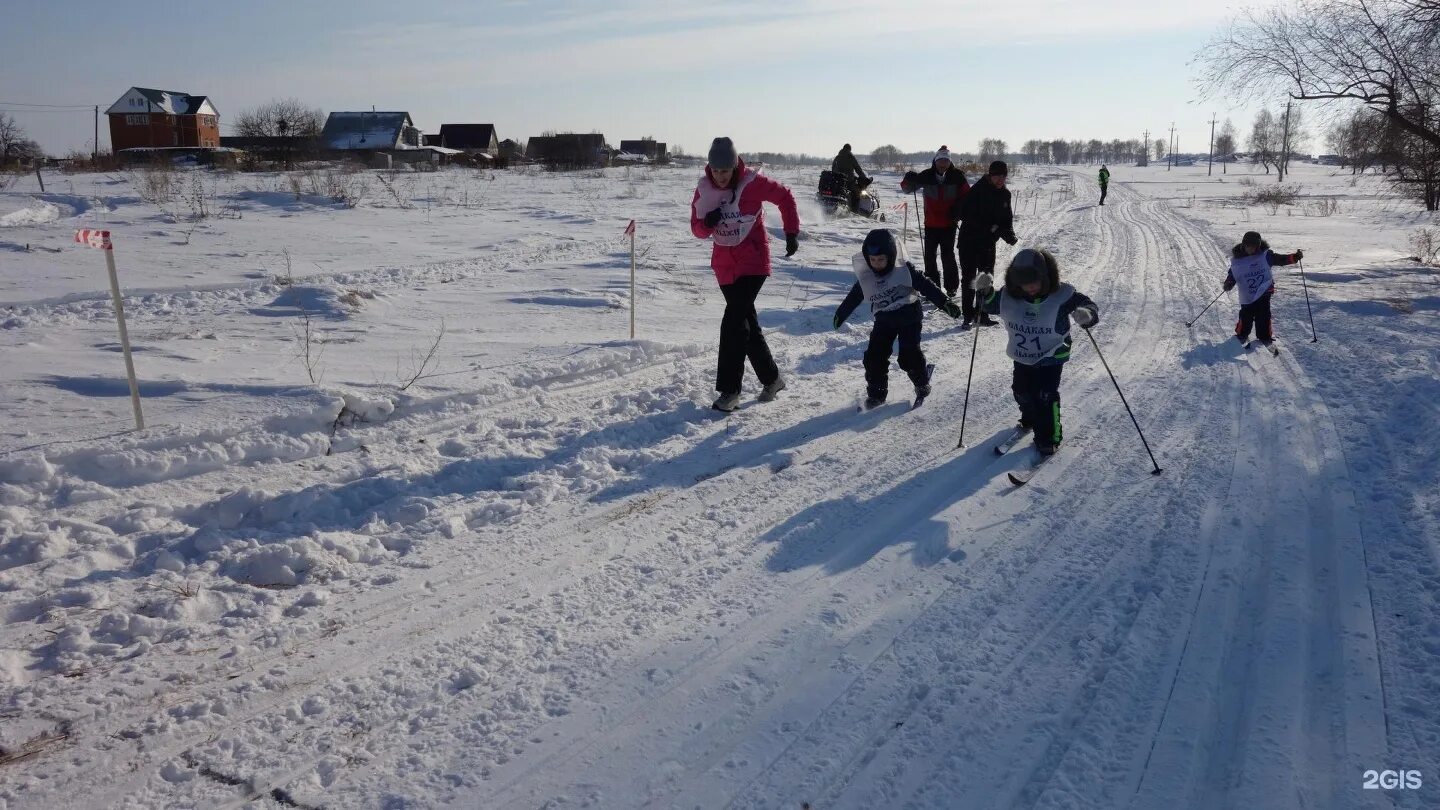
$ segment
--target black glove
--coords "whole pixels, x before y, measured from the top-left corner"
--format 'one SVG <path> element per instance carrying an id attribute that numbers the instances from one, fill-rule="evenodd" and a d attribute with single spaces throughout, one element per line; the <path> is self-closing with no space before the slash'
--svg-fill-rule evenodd
<path id="1" fill-rule="evenodd" d="M 839 330 L 843 324 L 845 319 L 844 319 L 837 310 L 832 319 L 832 322 L 834 329 Z"/>
<path id="2" fill-rule="evenodd" d="M 790 257 L 794 255 L 798 249 L 798 235 L 793 233 L 787 233 L 785 237 L 786 245 L 785 257 Z"/>
<path id="3" fill-rule="evenodd" d="M 908 191 L 914 187 L 918 181 L 918 175 L 914 170 L 908 171 L 902 176 L 902 181 L 901 186 L 902 190 Z"/>
<path id="4" fill-rule="evenodd" d="M 1001 238 L 1011 246 L 1017 245 L 1018 239 L 1012 231 L 1008 231 L 1000 236 Z"/>
<path id="5" fill-rule="evenodd" d="M 1298 262 L 1303 259 L 1303 250 L 1297 249 L 1293 255 L 1294 260 Z"/>
<path id="6" fill-rule="evenodd" d="M 1234 280 L 1228 278 L 1222 285 L 1223 291 L 1228 291 L 1234 287 L 1236 283 Z"/>
<path id="7" fill-rule="evenodd" d="M 722 216 L 721 208 L 716 208 L 710 212 L 705 216 L 703 221 L 706 227 L 712 229 L 716 227 Z"/>
<path id="8" fill-rule="evenodd" d="M 963 312 L 961 306 L 953 301 L 948 301 L 942 308 L 943 311 L 953 319 L 958 319 L 962 317 Z"/>

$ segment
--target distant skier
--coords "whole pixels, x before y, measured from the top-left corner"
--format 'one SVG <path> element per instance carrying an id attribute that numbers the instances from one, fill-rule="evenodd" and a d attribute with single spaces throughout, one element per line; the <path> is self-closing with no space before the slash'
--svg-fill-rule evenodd
<path id="1" fill-rule="evenodd" d="M 1270 267 L 1290 265 L 1303 259 L 1303 251 L 1299 250 L 1287 255 L 1274 253 L 1258 232 L 1250 231 L 1244 234 L 1241 243 L 1233 247 L 1231 264 L 1223 285 L 1224 291 L 1237 287 L 1241 306 L 1235 329 L 1235 339 L 1246 344 L 1253 325 L 1257 338 L 1268 348 L 1275 352 L 1271 308 L 1271 299 L 1274 288 L 1274 278 Z"/>
<path id="2" fill-rule="evenodd" d="M 932 167 L 917 173 L 909 170 L 902 178 L 901 189 L 906 194 L 919 190 L 924 199 L 924 264 L 926 277 L 938 287 L 942 281 L 937 262 L 937 250 L 944 269 L 944 286 L 947 296 L 954 297 L 960 286 L 955 252 L 957 223 L 960 217 L 959 206 L 970 189 L 963 172 L 953 166 L 948 146 L 942 145 L 933 158 Z"/>
<path id="3" fill-rule="evenodd" d="M 727 305 L 722 318 L 715 387 L 719 394 L 712 407 L 727 413 L 738 407 L 747 356 L 763 388 L 757 399 L 763 402 L 772 401 L 785 386 L 761 330 L 754 303 L 771 270 L 768 237 L 764 224 L 762 204 L 767 201 L 780 208 L 788 258 L 797 251 L 800 222 L 794 197 L 787 187 L 745 166 L 728 137 L 715 137 L 710 149 L 705 174 L 698 183 L 692 203 L 691 226 L 695 237 L 713 240 L 711 265 Z"/>
<path id="4" fill-rule="evenodd" d="M 874 229 L 865 237 L 860 253 L 853 257 L 853 269 L 857 280 L 834 314 L 833 325 L 838 330 L 863 300 L 868 300 L 875 320 L 863 361 L 867 386 L 866 409 L 885 403 L 888 393 L 888 372 L 892 346 L 899 339 L 899 367 L 906 372 L 914 385 L 917 404 L 930 394 L 930 373 L 920 343 L 923 317 L 919 300 L 922 295 L 955 319 L 962 315 L 959 306 L 945 297 L 938 286 L 916 271 L 909 261 L 897 266 L 897 245 L 892 233 L 885 229 Z"/>
<path id="5" fill-rule="evenodd" d="M 969 327 L 973 322 L 985 327 L 996 324 L 988 315 L 979 311 L 975 279 L 979 273 L 993 273 L 996 258 L 995 241 L 1002 238 L 1010 245 L 1016 244 L 1017 238 L 1014 232 L 1010 193 L 1006 186 L 1008 167 L 1004 161 L 997 160 L 991 163 L 986 176 L 978 181 L 958 207 L 962 221 L 959 231 L 959 254 L 965 291 L 961 302 L 964 315 L 963 326 Z"/>
<path id="6" fill-rule="evenodd" d="M 989 273 L 979 275 L 975 282 L 984 312 L 998 314 L 1008 330 L 1007 354 L 1014 362 L 1012 392 L 1021 412 L 1019 430 L 1034 430 L 1035 446 L 1042 457 L 1054 454 L 1062 440 L 1059 385 L 1064 363 L 1069 359 L 1072 345 L 1070 321 L 1087 330 L 1098 322 L 1098 308 L 1093 300 L 1060 281 L 1058 262 L 1048 250 L 1024 249 L 1015 255 L 1006 271 L 1003 288 L 992 291 L 994 279 Z"/>
<path id="7" fill-rule="evenodd" d="M 1110 172 L 1103 162 L 1098 174 L 1098 180 L 1101 194 L 1100 198 L 1099 205 L 1104 205 L 1108 190 L 1108 185 L 1110 178 Z"/>

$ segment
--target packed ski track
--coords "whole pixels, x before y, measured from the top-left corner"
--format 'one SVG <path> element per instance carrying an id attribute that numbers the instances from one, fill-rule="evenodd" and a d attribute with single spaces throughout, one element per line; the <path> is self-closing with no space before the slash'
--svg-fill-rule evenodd
<path id="1" fill-rule="evenodd" d="M 1029 442 L 996 457 L 1016 418 L 1002 328 L 962 331 L 940 312 L 927 313 L 924 350 L 938 369 L 925 407 L 910 411 L 905 377 L 892 368 L 891 402 L 856 414 L 868 321 L 832 330 L 829 316 L 850 285 L 849 259 L 872 222 L 805 217 L 802 251 L 767 283 L 756 306 L 789 387 L 771 404 L 747 396 L 729 417 L 710 411 L 718 296 L 685 220 L 694 174 L 678 171 L 632 197 L 660 250 L 644 259 L 655 289 L 641 296 L 642 341 L 615 340 L 629 258 L 581 179 L 564 210 L 544 209 L 561 179 L 496 214 L 496 230 L 579 227 L 580 237 L 499 240 L 479 256 L 321 274 L 282 288 L 260 282 L 160 288 L 134 296 L 134 330 L 160 354 L 219 333 L 240 350 L 275 357 L 250 322 L 302 309 L 323 315 L 340 348 L 380 312 L 422 347 L 440 312 L 465 357 L 429 387 L 174 382 L 176 400 L 148 433 L 58 428 L 11 435 L 0 461 L 0 727 L 0 807 L 811 807 L 1418 808 L 1440 806 L 1440 575 L 1436 553 L 1440 457 L 1421 438 L 1435 425 L 1440 336 L 1433 272 L 1401 278 L 1375 261 L 1311 271 L 1309 295 L 1326 333 L 1310 344 L 1304 302 L 1288 272 L 1276 305 L 1282 353 L 1246 352 L 1233 337 L 1230 298 L 1185 327 L 1217 289 L 1239 231 L 1138 183 L 1113 180 L 1103 208 L 1088 168 L 1027 167 L 1015 181 L 1018 246 L 1046 246 L 1060 258 L 1063 277 L 1099 304 L 1095 337 L 1163 471 L 1158 477 L 1102 362 L 1082 332 L 1061 386 L 1065 442 L 1023 489 L 1005 479 L 1029 462 Z M 104 345 L 107 304 L 58 290 L 0 313 L 25 383 L 10 416 L 44 405 L 61 425 L 91 403 L 45 394 L 46 379 L 84 397 L 96 385 L 26 348 Z M 64 225 L 59 200 L 41 200 L 0 220 L 26 229 Z M 1417 769 L 1426 780 L 1418 791 L 1364 790 L 1364 771 Z M 1382 277 L 1411 309 L 1387 309 L 1345 285 Z M 955 448 L 972 341 L 978 341 L 963 448 Z M 780 170 L 778 177 L 806 196 L 811 174 Z M 92 199 L 66 202 L 81 217 Z"/>

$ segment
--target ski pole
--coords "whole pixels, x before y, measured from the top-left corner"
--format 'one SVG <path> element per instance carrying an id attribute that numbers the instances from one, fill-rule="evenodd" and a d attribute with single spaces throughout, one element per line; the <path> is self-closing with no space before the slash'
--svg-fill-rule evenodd
<path id="1" fill-rule="evenodd" d="M 1308 294 L 1308 285 L 1306 284 L 1303 266 L 1303 259 L 1297 261 L 1302 279 L 1302 289 L 1304 290 L 1307 307 L 1307 311 L 1312 329 L 1312 343 L 1318 342 L 1318 336 L 1316 333 L 1310 301 Z"/>
<path id="2" fill-rule="evenodd" d="M 1217 301 L 1228 291 L 1223 288 L 1220 293 L 1213 299 L 1190 321 L 1186 323 L 1187 328 L 1191 328 L 1196 321 Z"/>
<path id="3" fill-rule="evenodd" d="M 912 189 L 912 198 L 914 202 L 917 225 L 917 236 L 920 243 L 920 250 L 923 256 L 924 246 L 924 238 L 922 228 L 922 213 L 919 205 L 917 189 Z"/>
<path id="4" fill-rule="evenodd" d="M 1145 438 L 1136 418 L 1129 406 L 1117 381 L 1103 355 L 1090 329 L 1086 328 L 1085 332 L 1090 339 L 1121 399 L 1137 430 L 1154 467 L 1151 474 L 1158 475 L 1162 472 Z"/>
<path id="5" fill-rule="evenodd" d="M 972 323 L 972 330 L 974 334 L 974 341 L 972 345 L 972 351 L 966 385 L 959 438 L 955 449 L 960 449 L 964 447 L 963 441 L 968 403 L 978 342 L 978 335 L 981 330 L 978 323 Z"/>

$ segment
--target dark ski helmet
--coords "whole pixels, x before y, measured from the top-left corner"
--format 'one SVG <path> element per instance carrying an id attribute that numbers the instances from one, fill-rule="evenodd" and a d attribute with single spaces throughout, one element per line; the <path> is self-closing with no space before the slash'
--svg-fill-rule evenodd
<path id="1" fill-rule="evenodd" d="M 895 267 L 898 249 L 892 233 L 887 229 L 874 229 L 867 234 L 862 245 L 862 254 L 867 257 L 883 255 L 887 259 L 885 268 L 874 272 L 880 275 L 888 274 Z"/>
<path id="2" fill-rule="evenodd" d="M 1254 231 L 1248 231 L 1243 236 L 1241 244 L 1245 246 L 1260 246 L 1263 240 L 1260 234 Z"/>

